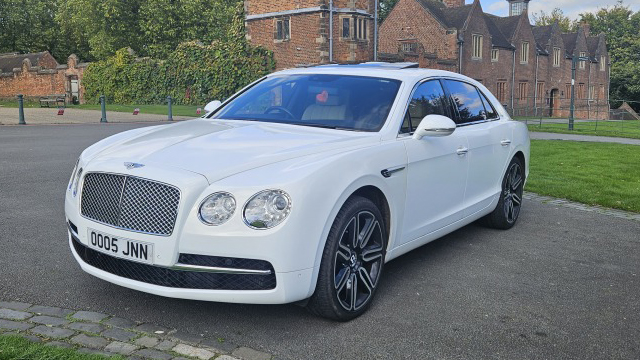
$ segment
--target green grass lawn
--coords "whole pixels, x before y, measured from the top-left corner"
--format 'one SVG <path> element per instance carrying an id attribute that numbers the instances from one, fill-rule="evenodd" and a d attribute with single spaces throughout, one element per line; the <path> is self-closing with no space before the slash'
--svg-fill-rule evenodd
<path id="1" fill-rule="evenodd" d="M 93 360 L 116 359 L 120 360 L 125 358 L 120 356 L 116 356 L 108 358 L 103 356 L 84 354 L 79 353 L 72 349 L 67 349 L 45 345 L 38 343 L 34 343 L 21 337 L 13 336 L 0 336 L 0 360 L 16 359 L 23 360 Z"/>
<path id="2" fill-rule="evenodd" d="M 563 198 L 591 205 L 600 205 L 640 213 L 640 146 L 604 143 L 595 143 L 564 141 L 532 140 L 531 155 L 531 172 L 527 184 L 526 190 L 540 194 Z"/>
<path id="3" fill-rule="evenodd" d="M 585 135 L 620 137 L 640 139 L 640 121 L 636 120 L 616 121 L 581 122 L 575 122 L 573 131 L 568 130 L 568 124 L 544 124 L 535 123 L 536 120 L 529 120 L 528 126 L 530 131 L 539 132 L 546 132 L 572 134 Z"/>
<path id="4" fill-rule="evenodd" d="M 139 108 L 141 113 L 148 114 L 168 115 L 168 105 L 124 105 L 108 104 L 107 102 L 106 109 L 108 111 L 125 112 L 133 113 L 135 108 Z M 172 105 L 173 116 L 188 116 L 197 117 L 196 111 L 199 106 L 204 112 L 204 106 L 180 105 Z M 74 109 L 97 110 L 101 110 L 100 104 L 83 104 L 81 105 L 67 105 L 67 108 Z M 10 101 L 2 100 L 0 102 L 0 106 L 6 107 L 17 108 L 18 104 L 17 101 Z M 38 102 L 24 102 L 24 108 L 39 108 L 40 106 Z"/>

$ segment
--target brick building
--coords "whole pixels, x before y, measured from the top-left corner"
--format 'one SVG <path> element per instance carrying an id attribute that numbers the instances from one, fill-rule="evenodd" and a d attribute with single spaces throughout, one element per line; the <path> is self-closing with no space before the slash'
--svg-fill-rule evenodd
<path id="1" fill-rule="evenodd" d="M 421 66 L 459 72 L 480 81 L 496 95 L 502 103 L 516 115 L 527 115 L 563 117 L 568 116 L 570 106 L 572 61 L 574 55 L 590 58 L 577 63 L 575 92 L 576 104 L 576 118 L 608 119 L 609 59 L 604 35 L 591 36 L 588 25 L 582 25 L 576 33 L 563 34 L 557 24 L 540 27 L 531 26 L 528 14 L 529 0 L 507 0 L 510 4 L 510 17 L 500 17 L 485 13 L 478 0 L 466 5 L 464 0 L 400 0 L 379 28 L 379 51 L 381 59 L 418 62 Z"/>
<path id="2" fill-rule="evenodd" d="M 332 62 L 356 62 L 369 61 L 374 58 L 375 10 L 376 0 L 285 0 L 276 2 L 269 0 L 244 0 L 247 38 L 252 43 L 274 51 L 277 69 Z"/>
<path id="3" fill-rule="evenodd" d="M 82 102 L 83 96 L 82 77 L 87 64 L 79 62 L 77 56 L 73 55 L 69 56 L 66 64 L 60 64 L 52 57 L 50 53 L 46 52 L 23 54 L 14 53 L 0 54 L 0 98 L 15 99 L 16 94 L 23 94 L 28 99 L 37 100 L 40 96 L 57 95 L 65 95 L 68 104 L 75 100 Z"/>

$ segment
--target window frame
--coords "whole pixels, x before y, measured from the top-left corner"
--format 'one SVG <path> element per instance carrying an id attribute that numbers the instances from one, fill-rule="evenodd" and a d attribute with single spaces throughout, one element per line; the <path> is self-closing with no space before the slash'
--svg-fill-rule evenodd
<path id="1" fill-rule="evenodd" d="M 352 19 L 351 17 L 342 17 L 342 24 L 341 39 L 343 39 L 348 40 L 352 38 L 352 31 L 351 27 Z M 345 37 L 345 29 L 347 33 Z"/>
<path id="2" fill-rule="evenodd" d="M 602 55 L 600 57 L 600 71 L 605 71 L 606 69 L 606 56 Z"/>
<path id="3" fill-rule="evenodd" d="M 561 58 L 562 49 L 559 47 L 554 47 L 553 50 L 553 67 L 559 67 L 561 66 L 561 62 L 562 56 Z"/>
<path id="4" fill-rule="evenodd" d="M 407 100 L 399 126 L 398 131 L 398 137 L 413 136 L 415 131 L 411 131 L 408 133 L 402 133 L 402 126 L 409 110 L 410 105 L 416 92 L 422 84 L 432 81 L 438 81 L 440 85 L 444 95 L 446 103 L 445 108 L 449 118 L 453 121 L 453 109 L 451 103 L 450 97 L 442 81 L 446 78 L 436 77 L 430 77 L 421 80 L 416 83 L 413 88 Z M 412 128 L 411 124 L 409 128 Z"/>
<path id="5" fill-rule="evenodd" d="M 528 64 L 529 62 L 530 44 L 528 41 L 524 41 L 521 43 L 520 56 L 520 64 Z M 525 48 L 526 46 L 526 50 L 525 52 Z"/>
<path id="6" fill-rule="evenodd" d="M 483 56 L 483 35 L 479 34 L 472 34 L 472 54 L 471 58 L 474 60 L 482 60 Z"/>
<path id="7" fill-rule="evenodd" d="M 280 17 L 275 19 L 275 23 L 274 42 L 285 42 L 291 40 L 291 16 Z M 279 32 L 281 26 L 282 32 L 282 38 L 278 37 L 280 36 Z"/>
<path id="8" fill-rule="evenodd" d="M 498 62 L 499 60 L 499 56 L 500 52 L 499 49 L 492 49 L 491 57 L 491 61 L 494 62 Z M 494 55 L 495 53 L 495 57 Z"/>
<path id="9" fill-rule="evenodd" d="M 582 60 L 580 60 L 579 63 L 579 69 L 583 70 L 586 69 L 586 61 Z M 587 55 L 587 53 L 583 51 L 581 52 L 579 52 L 579 56 L 582 57 L 586 57 Z"/>

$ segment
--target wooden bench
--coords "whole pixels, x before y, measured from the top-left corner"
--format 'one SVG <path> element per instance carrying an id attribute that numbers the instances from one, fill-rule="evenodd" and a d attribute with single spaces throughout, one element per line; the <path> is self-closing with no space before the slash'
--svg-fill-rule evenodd
<path id="1" fill-rule="evenodd" d="M 40 103 L 40 107 L 51 107 L 52 104 L 58 107 L 66 107 L 66 98 L 65 94 L 56 94 L 52 95 L 49 95 L 40 97 L 39 101 Z"/>

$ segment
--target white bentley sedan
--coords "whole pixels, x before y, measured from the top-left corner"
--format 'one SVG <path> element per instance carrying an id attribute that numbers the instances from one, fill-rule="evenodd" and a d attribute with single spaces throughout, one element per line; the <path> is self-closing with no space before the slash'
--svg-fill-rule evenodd
<path id="1" fill-rule="evenodd" d="M 198 120 L 131 130 L 105 139 L 86 149 L 78 160 L 67 190 L 65 207 L 71 251 L 83 270 L 97 277 L 122 286 L 162 296 L 209 301 L 270 304 L 300 302 L 316 314 L 338 320 L 349 320 L 365 312 L 375 296 L 386 262 L 479 219 L 493 228 L 508 229 L 516 224 L 522 205 L 523 187 L 528 174 L 530 143 L 526 126 L 512 120 L 500 103 L 483 85 L 460 74 L 417 68 L 412 64 L 367 63 L 358 65 L 331 65 L 277 72 L 256 81 Z"/>

